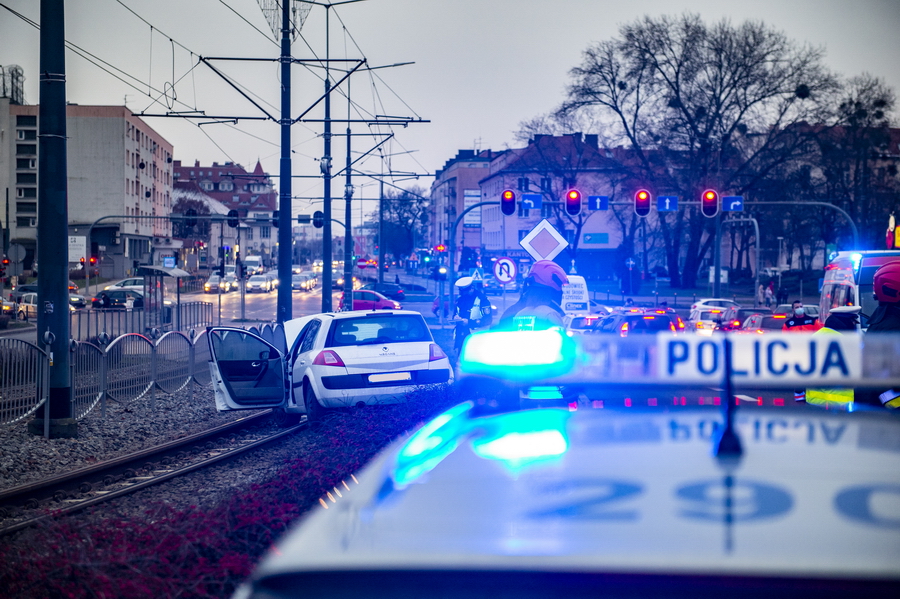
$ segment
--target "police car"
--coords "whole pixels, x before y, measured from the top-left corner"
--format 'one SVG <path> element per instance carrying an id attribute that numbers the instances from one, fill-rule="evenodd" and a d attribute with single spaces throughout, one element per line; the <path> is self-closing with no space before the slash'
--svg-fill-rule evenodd
<path id="1" fill-rule="evenodd" d="M 641 407 L 620 411 L 573 406 L 499 411 L 470 399 L 450 409 L 387 449 L 281 538 L 235 597 L 252 599 L 304 596 L 371 597 L 798 597 L 894 596 L 900 585 L 900 420 L 887 413 L 757 408 L 734 410 L 733 404 L 676 410 Z M 831 384 L 895 384 L 900 383 L 900 363 L 878 360 L 876 376 L 855 335 L 822 341 L 806 334 L 734 338 L 669 337 L 612 340 L 603 336 L 570 336 L 552 331 L 475 332 L 469 337 L 460 360 L 460 376 L 465 380 L 493 380 L 511 387 L 570 382 L 632 388 L 637 384 L 729 385 L 752 379 L 760 385 Z M 900 347 L 900 338 L 878 342 L 877 353 Z"/>

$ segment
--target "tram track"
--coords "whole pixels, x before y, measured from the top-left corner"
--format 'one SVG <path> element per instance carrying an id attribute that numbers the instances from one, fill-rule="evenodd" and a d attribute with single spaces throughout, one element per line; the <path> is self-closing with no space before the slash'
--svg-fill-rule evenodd
<path id="1" fill-rule="evenodd" d="M 257 414 L 167 443 L 42 480 L 0 491 L 0 536 L 8 535 L 27 528 L 47 519 L 80 511 L 236 457 L 249 451 L 291 434 L 306 426 L 306 422 L 272 432 L 264 429 L 272 410 L 265 410 Z"/>

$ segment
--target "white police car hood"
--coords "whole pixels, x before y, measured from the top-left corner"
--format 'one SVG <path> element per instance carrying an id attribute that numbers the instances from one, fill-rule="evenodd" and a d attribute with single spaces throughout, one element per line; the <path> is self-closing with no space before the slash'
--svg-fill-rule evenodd
<path id="1" fill-rule="evenodd" d="M 745 451 L 738 464 L 724 465 L 711 455 L 713 429 L 723 420 L 718 410 L 688 409 L 680 412 L 532 410 L 470 419 L 468 403 L 439 416 L 407 439 L 393 444 L 357 476 L 347 481 L 321 500 L 322 505 L 285 536 L 259 567 L 253 578 L 292 572 L 375 570 L 527 570 L 884 579 L 900 580 L 900 420 L 881 414 L 811 412 L 787 409 L 750 409 L 738 411 L 735 422 Z"/>

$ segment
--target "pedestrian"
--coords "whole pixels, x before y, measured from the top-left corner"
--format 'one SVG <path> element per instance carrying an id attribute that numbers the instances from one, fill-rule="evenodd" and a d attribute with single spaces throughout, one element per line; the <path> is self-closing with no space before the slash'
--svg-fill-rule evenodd
<path id="1" fill-rule="evenodd" d="M 469 276 L 459 278 L 455 283 L 459 296 L 454 311 L 454 319 L 456 323 L 454 343 L 454 348 L 458 356 L 465 339 L 473 329 L 489 326 L 492 321 L 492 312 L 490 302 L 483 291 L 480 279 L 477 281 Z"/>
<path id="2" fill-rule="evenodd" d="M 777 300 L 778 304 L 783 304 L 787 303 L 788 295 L 787 289 L 783 286 L 780 286 L 778 290 L 777 296 Z"/>
<path id="3" fill-rule="evenodd" d="M 400 279 L 399 274 L 395 274 L 395 284 L 400 285 L 401 283 Z"/>
<path id="4" fill-rule="evenodd" d="M 771 284 L 765 289 L 764 294 L 765 307 L 769 308 L 771 306 L 774 296 Z"/>
<path id="5" fill-rule="evenodd" d="M 500 320 L 500 327 L 521 330 L 538 330 L 563 325 L 564 312 L 561 307 L 563 285 L 568 284 L 568 277 L 562 267 L 549 260 L 539 260 L 533 265 L 526 277 L 520 300 L 504 312 Z"/>
<path id="6" fill-rule="evenodd" d="M 760 284 L 757 291 L 756 298 L 756 306 L 759 307 L 763 305 L 765 301 L 765 290 L 764 285 Z"/>
<path id="7" fill-rule="evenodd" d="M 822 328 L 815 332 L 814 335 L 828 335 L 849 334 L 858 332 L 860 306 L 839 306 L 832 309 Z M 854 401 L 854 390 L 850 388 L 832 388 L 814 389 L 806 389 L 805 396 L 806 403 L 827 408 L 833 407 L 843 409 L 849 409 Z"/>
<path id="8" fill-rule="evenodd" d="M 881 266 L 876 272 L 873 278 L 873 289 L 878 305 L 869 318 L 866 335 L 896 334 L 900 333 L 900 260 Z M 881 405 L 887 408 L 900 409 L 900 389 L 890 389 L 877 395 L 877 401 L 872 396 L 877 393 L 858 393 L 862 398 L 862 403 Z"/>

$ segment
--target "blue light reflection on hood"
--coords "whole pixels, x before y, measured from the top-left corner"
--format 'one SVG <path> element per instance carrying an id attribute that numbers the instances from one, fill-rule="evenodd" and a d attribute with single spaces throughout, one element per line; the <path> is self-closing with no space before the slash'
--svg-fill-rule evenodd
<path id="1" fill-rule="evenodd" d="M 473 402 L 465 402 L 441 414 L 416 432 L 398 452 L 395 465 L 390 475 L 397 487 L 403 487 L 413 482 L 434 468 L 457 448 L 462 441 L 468 439 L 475 454 L 484 459 L 495 460 L 504 465 L 512 474 L 532 464 L 560 458 L 565 454 L 569 446 L 566 425 L 571 412 L 561 409 L 537 409 L 473 418 L 469 415 Z"/>

